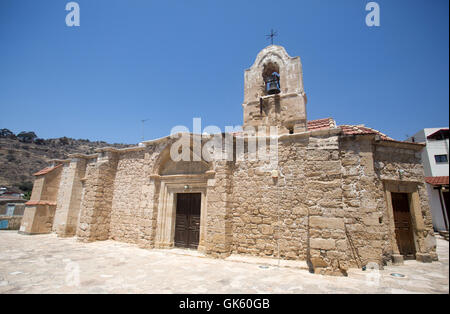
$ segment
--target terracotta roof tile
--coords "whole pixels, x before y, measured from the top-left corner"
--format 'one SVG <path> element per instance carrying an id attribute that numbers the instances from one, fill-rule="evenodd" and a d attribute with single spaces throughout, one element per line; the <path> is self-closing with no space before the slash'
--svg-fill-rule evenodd
<path id="1" fill-rule="evenodd" d="M 449 176 L 436 176 L 434 177 L 427 177 L 425 178 L 425 182 L 432 185 L 449 185 Z"/>
<path id="2" fill-rule="evenodd" d="M 370 128 L 366 127 L 363 125 L 339 125 L 337 127 L 341 128 L 343 134 L 348 135 L 356 135 L 373 134 L 380 135 L 382 140 L 395 141 L 395 140 L 377 130 Z M 336 124 L 333 118 L 327 118 L 323 119 L 312 120 L 307 122 L 308 130 L 317 130 L 335 128 Z"/>
<path id="3" fill-rule="evenodd" d="M 56 202 L 44 201 L 43 200 L 35 201 L 29 200 L 31 201 L 29 201 L 24 204 L 30 206 L 37 205 L 56 205 Z"/>
<path id="4" fill-rule="evenodd" d="M 46 174 L 62 166 L 62 164 L 58 165 L 54 167 L 47 167 L 33 174 L 35 176 L 45 175 Z"/>
<path id="5" fill-rule="evenodd" d="M 322 119 L 312 120 L 307 122 L 307 126 L 308 130 L 318 130 L 325 129 L 336 128 L 336 124 L 333 118 L 326 118 Z"/>
<path id="6" fill-rule="evenodd" d="M 350 135 L 356 135 L 373 134 L 380 135 L 380 136 L 382 140 L 395 141 L 395 140 L 377 130 L 363 126 L 355 125 L 340 125 L 342 126 L 338 126 L 342 129 L 343 134 Z"/>
<path id="7" fill-rule="evenodd" d="M 403 141 L 399 141 L 395 140 L 379 131 L 371 128 L 366 127 L 363 125 L 341 125 L 337 126 L 335 120 L 331 118 L 326 118 L 307 121 L 307 127 L 308 131 L 318 130 L 322 130 L 338 128 L 342 129 L 342 134 L 347 135 L 355 135 L 374 134 L 380 136 L 381 140 L 397 142 L 405 142 Z M 236 132 L 232 135 L 240 135 L 244 132 Z"/>

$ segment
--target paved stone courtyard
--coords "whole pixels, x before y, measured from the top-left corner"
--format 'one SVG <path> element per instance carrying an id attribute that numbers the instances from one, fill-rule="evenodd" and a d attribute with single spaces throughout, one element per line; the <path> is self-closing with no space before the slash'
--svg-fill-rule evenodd
<path id="1" fill-rule="evenodd" d="M 77 242 L 75 238 L 58 238 L 54 235 L 23 236 L 14 231 L 0 231 L 0 293 L 194 293 L 198 294 L 217 293 L 449 293 L 449 243 L 439 237 L 438 246 L 439 262 L 424 264 L 409 260 L 402 266 L 390 266 L 378 272 L 371 271 L 351 270 L 348 277 L 333 277 L 310 274 L 306 269 L 288 267 L 266 266 L 254 259 L 234 261 L 207 258 L 194 251 L 174 250 L 144 250 L 133 245 L 112 241 L 95 242 L 89 244 Z M 404 274 L 406 278 L 394 278 L 390 274 L 394 272 Z"/>

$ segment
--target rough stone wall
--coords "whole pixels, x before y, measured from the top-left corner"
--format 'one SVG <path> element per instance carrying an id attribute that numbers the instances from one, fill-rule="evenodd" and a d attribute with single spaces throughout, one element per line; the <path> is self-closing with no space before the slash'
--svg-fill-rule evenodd
<path id="1" fill-rule="evenodd" d="M 77 231 L 77 236 L 79 240 L 83 241 L 96 240 L 91 238 L 91 229 L 96 222 L 94 215 L 95 204 L 95 200 L 98 193 L 96 191 L 98 177 L 97 162 L 97 158 L 87 161 L 85 177 L 83 183 L 83 195 L 81 205 L 81 209 L 79 221 Z"/>
<path id="2" fill-rule="evenodd" d="M 438 257 L 436 249 L 436 242 L 434 234 L 434 230 L 432 222 L 432 218 L 431 209 L 429 206 L 428 195 L 425 184 L 420 184 L 422 185 L 418 185 L 418 191 L 419 199 L 424 225 L 424 229 L 419 231 L 419 238 L 421 253 L 430 254 L 430 256 L 433 261 L 437 261 Z"/>
<path id="3" fill-rule="evenodd" d="M 216 174 L 214 180 L 208 184 L 207 191 L 207 231 L 205 247 L 207 254 L 217 257 L 227 257 L 230 253 L 230 246 L 232 242 L 231 201 L 231 164 L 225 161 L 215 162 L 215 168 Z"/>
<path id="4" fill-rule="evenodd" d="M 138 243 L 140 230 L 138 227 L 141 223 L 140 218 L 141 216 L 140 207 L 142 188 L 146 182 L 150 180 L 147 176 L 144 176 L 144 151 L 137 151 L 119 155 L 118 159 L 117 170 L 114 182 L 111 218 L 110 239 L 132 243 Z"/>
<path id="5" fill-rule="evenodd" d="M 43 201 L 56 202 L 58 193 L 61 176 L 62 169 L 58 168 L 50 172 L 45 175 L 41 175 L 36 177 L 33 185 L 32 194 L 29 201 Z"/>
<path id="6" fill-rule="evenodd" d="M 58 194 L 60 181 L 61 177 L 62 168 L 59 168 L 52 171 L 44 176 L 44 182 L 40 198 L 41 202 L 43 200 L 56 203 Z"/>
<path id="7" fill-rule="evenodd" d="M 81 203 L 81 211 L 77 234 L 81 241 L 90 241 L 108 239 L 138 244 L 142 247 L 150 248 L 154 247 L 160 186 L 159 182 L 152 179 L 152 175 L 159 175 L 160 170 L 165 175 L 177 174 L 177 168 L 169 165 L 170 170 L 166 169 L 166 157 L 161 153 L 174 141 L 168 140 L 162 143 L 157 143 L 133 150 L 118 152 L 109 152 L 107 158 L 92 159 L 87 163 L 83 191 L 83 199 Z M 198 165 L 194 164 L 193 169 L 198 171 Z"/>
<path id="8" fill-rule="evenodd" d="M 304 168 L 303 164 L 295 162 L 305 156 L 307 140 L 294 142 L 280 142 L 279 151 L 279 162 L 280 176 L 277 181 L 271 177 L 269 164 L 264 161 L 250 161 L 253 157 L 246 153 L 243 161 L 236 162 L 233 174 L 232 233 L 233 237 L 232 252 L 263 256 L 278 257 L 278 253 L 281 258 L 300 259 L 305 259 L 306 230 L 305 225 L 306 211 L 301 195 L 304 190 L 302 179 L 304 175 Z"/>
<path id="9" fill-rule="evenodd" d="M 138 244 L 140 247 L 149 248 L 154 248 L 160 187 L 160 183 L 152 179 L 152 176 L 157 175 L 162 171 L 166 174 L 177 174 L 177 172 L 173 169 L 167 173 L 164 172 L 165 166 L 165 157 L 161 155 L 171 142 L 170 140 L 165 143 L 150 145 L 134 151 L 121 152 L 118 156 L 117 170 L 114 181 L 110 231 L 110 238 L 119 241 Z"/>
<path id="10" fill-rule="evenodd" d="M 57 204 L 54 223 L 52 229 L 60 236 L 71 236 L 75 235 L 78 222 L 80 208 L 81 204 L 82 188 L 82 184 L 81 179 L 85 177 L 86 160 L 82 158 L 74 158 L 69 162 L 65 163 L 62 170 L 62 175 L 58 193 Z"/>
<path id="11" fill-rule="evenodd" d="M 21 223 L 20 232 L 31 234 L 46 233 L 51 232 L 55 213 L 56 205 L 62 170 L 61 167 L 55 169 L 44 175 L 38 176 L 35 181 L 30 201 L 26 203 L 26 208 Z"/>
<path id="12" fill-rule="evenodd" d="M 437 259 L 431 213 L 429 206 L 428 197 L 424 180 L 424 174 L 421 162 L 421 152 L 416 150 L 407 149 L 400 144 L 396 146 L 377 145 L 374 155 L 376 176 L 381 179 L 387 182 L 401 182 L 398 186 L 399 192 L 403 192 L 402 189 L 406 188 L 405 184 L 409 182 L 413 183 L 414 187 L 413 191 L 418 193 L 415 195 L 413 194 L 410 200 L 410 206 L 417 206 L 420 210 L 412 214 L 413 221 L 417 226 L 415 233 L 416 241 L 419 248 L 418 255 L 425 254 L 429 254 L 433 260 Z M 410 190 L 405 192 L 412 192 Z"/>
<path id="13" fill-rule="evenodd" d="M 21 221 L 21 225 L 19 231 L 28 234 L 37 234 L 50 233 L 52 229 L 56 206 L 54 205 L 35 205 L 33 206 L 27 206 Z"/>
<path id="14" fill-rule="evenodd" d="M 27 233 L 31 233 L 33 230 L 33 224 L 36 213 L 36 206 L 27 206 L 25 210 L 24 214 L 22 218 L 21 225 L 19 231 L 22 232 Z"/>
<path id="15" fill-rule="evenodd" d="M 291 136 L 279 140 L 278 163 L 279 178 L 272 178 L 265 163 L 260 161 L 250 162 L 246 161 L 237 163 L 233 175 L 233 253 L 240 253 L 289 259 L 312 260 L 315 267 L 326 267 L 334 261 L 346 259 L 344 222 L 342 205 L 341 168 L 339 154 L 338 137 L 327 134 L 323 136 Z"/>
<path id="16" fill-rule="evenodd" d="M 404 179 L 423 183 L 419 156 L 412 148 L 401 150 L 391 147 L 389 152 L 375 143 L 373 136 L 346 138 L 331 134 L 308 136 L 293 136 L 280 139 L 278 167 L 281 176 L 275 181 L 264 169 L 262 162 L 237 162 L 234 166 L 232 177 L 232 253 L 237 253 L 293 259 L 307 260 L 316 273 L 331 274 L 345 273 L 348 268 L 361 267 L 373 262 L 382 265 L 390 262 L 393 252 L 390 229 L 393 223 L 387 209 L 383 180 L 394 177 L 398 180 L 398 169 L 406 170 Z M 422 247 L 427 247 L 427 237 L 432 230 L 430 214 L 423 184 L 418 184 L 419 201 L 425 222 L 425 232 L 417 235 Z"/>
<path id="17" fill-rule="evenodd" d="M 407 149 L 399 144 L 398 146 L 377 145 L 374 155 L 376 173 L 379 178 L 385 180 L 409 181 L 418 182 L 424 182 L 424 174 L 421 162 L 421 155 L 420 151 Z M 402 174 L 399 170 L 403 170 Z"/>
<path id="18" fill-rule="evenodd" d="M 35 178 L 33 185 L 32 193 L 30 199 L 32 201 L 39 201 L 43 192 L 44 183 L 45 179 L 45 176 L 39 176 Z"/>
<path id="19" fill-rule="evenodd" d="M 246 151 L 244 160 L 231 162 L 219 161 L 213 163 L 214 178 L 208 180 L 206 197 L 207 203 L 205 250 L 210 256 L 223 257 L 233 253 L 288 259 L 306 260 L 316 273 L 329 274 L 341 274 L 351 267 L 361 267 L 371 262 L 381 265 L 390 261 L 394 252 L 391 242 L 393 222 L 389 216 L 385 193 L 385 181 L 413 182 L 417 187 L 417 201 L 423 215 L 424 226 L 416 236 L 421 246 L 421 253 L 433 253 L 433 248 L 425 249 L 432 241 L 426 238 L 432 233 L 432 224 L 425 191 L 419 153 L 413 149 L 378 144 L 373 136 L 344 137 L 336 130 L 282 136 L 279 140 L 277 175 L 273 175 L 268 161 L 260 160 L 251 161 Z M 165 162 L 165 153 L 170 145 L 170 140 L 162 143 L 124 152 L 107 152 L 105 156 L 90 160 L 87 165 L 78 235 L 81 240 L 86 241 L 110 239 L 138 244 L 143 247 L 154 247 L 160 188 L 159 177 L 166 167 L 171 175 L 177 175 L 177 167 Z M 400 179 L 398 169 L 404 170 Z"/>
<path id="20" fill-rule="evenodd" d="M 339 153 L 339 137 L 335 134 L 311 138 L 308 146 L 307 155 L 305 156 L 306 178 L 305 186 L 306 192 L 304 196 L 306 204 L 308 208 L 308 223 L 309 239 L 307 245 L 308 249 L 308 260 L 316 273 L 320 273 L 333 274 L 344 271 L 347 267 L 348 256 L 346 252 L 347 244 L 345 230 L 345 216 L 342 199 L 343 194 L 342 183 L 342 166 Z"/>
<path id="21" fill-rule="evenodd" d="M 92 229 L 91 223 L 96 224 L 98 220 L 104 222 L 100 238 L 104 239 L 108 238 L 118 241 L 137 244 L 141 247 L 150 248 L 154 247 L 160 184 L 151 179 L 152 175 L 158 174 L 161 160 L 161 152 L 167 147 L 168 143 L 151 145 L 134 150 L 126 151 L 110 155 L 109 162 L 102 166 L 95 159 L 89 163 L 86 169 L 86 178 L 84 186 L 83 198 L 78 235 L 81 240 L 94 240 L 97 236 L 91 235 L 99 232 Z M 102 210 L 101 196 L 105 194 L 108 189 L 111 200 L 110 210 Z M 102 181 L 105 176 L 108 181 L 109 185 Z"/>
<path id="22" fill-rule="evenodd" d="M 88 162 L 86 169 L 86 179 L 84 185 L 83 197 L 80 216 L 79 225 L 77 232 L 78 240 L 85 241 L 105 240 L 109 238 L 111 217 L 111 210 L 113 194 L 114 181 L 117 165 L 117 158 L 116 154 L 109 152 L 103 152 L 97 159 L 93 159 Z"/>
<path id="23" fill-rule="evenodd" d="M 72 162 L 76 163 L 76 167 L 73 179 L 72 188 L 72 195 L 70 201 L 70 205 L 69 210 L 67 216 L 67 220 L 66 224 L 65 235 L 71 236 L 75 235 L 77 228 L 79 220 L 81 206 L 83 187 L 82 179 L 86 176 L 85 175 L 87 160 L 78 158 Z"/>
<path id="24" fill-rule="evenodd" d="M 140 247 L 149 248 L 153 248 L 155 244 L 156 230 L 160 188 L 160 184 L 153 179 L 152 176 L 156 175 L 158 169 L 161 166 L 158 161 L 162 158 L 161 153 L 168 145 L 166 142 L 165 144 L 158 144 L 147 146 L 145 152 L 144 157 L 143 172 L 145 179 L 141 187 L 140 201 L 139 205 L 140 209 L 139 216 L 140 223 L 139 224 L 139 234 L 138 243 Z"/>
<path id="25" fill-rule="evenodd" d="M 347 248 L 344 250 L 349 258 L 347 267 L 361 267 L 371 262 L 382 265 L 391 259 L 392 249 L 389 234 L 389 217 L 387 211 L 383 188 L 383 183 L 375 174 L 373 154 L 375 149 L 371 138 L 342 138 L 340 142 L 340 156 L 342 167 L 343 213 L 345 220 L 346 244 Z"/>
<path id="26" fill-rule="evenodd" d="M 52 229 L 53 232 L 64 232 L 65 226 L 67 219 L 67 214 L 69 209 L 72 192 L 73 177 L 75 170 L 75 163 L 65 163 L 63 166 L 59 190 L 57 198 L 57 204 L 54 221 Z"/>

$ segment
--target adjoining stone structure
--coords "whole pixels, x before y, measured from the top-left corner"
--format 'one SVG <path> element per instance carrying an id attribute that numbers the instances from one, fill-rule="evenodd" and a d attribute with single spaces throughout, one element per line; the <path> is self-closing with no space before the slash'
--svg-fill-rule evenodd
<path id="1" fill-rule="evenodd" d="M 133 243 L 146 248 L 170 248 L 185 240 L 210 256 L 223 258 L 233 254 L 240 254 L 306 261 L 315 273 L 341 275 L 349 268 L 362 267 L 372 262 L 382 265 L 392 262 L 400 264 L 405 256 L 425 262 L 437 260 L 431 217 L 426 194 L 420 156 L 423 145 L 396 141 L 375 130 L 361 126 L 337 126 L 332 118 L 307 122 L 300 59 L 289 57 L 283 47 L 269 46 L 260 52 L 254 65 L 245 75 L 244 127 L 276 126 L 280 134 L 276 138 L 251 132 L 232 134 L 233 147 L 242 141 L 245 145 L 242 158 L 223 160 L 198 158 L 193 161 L 173 161 L 170 156 L 171 149 L 177 150 L 180 138 L 172 136 L 145 142 L 136 147 L 122 149 L 104 148 L 92 155 L 70 155 L 68 160 L 56 161 L 50 168 L 38 173 L 31 200 L 28 204 L 21 229 L 25 233 L 55 232 L 60 236 L 76 236 L 81 241 L 114 240 Z M 264 75 L 273 70 L 280 74 L 281 94 L 264 96 Z M 268 150 L 275 152 L 277 163 L 252 157 L 249 148 L 254 141 L 264 141 Z M 177 194 L 199 195 L 198 209 L 193 205 L 187 212 L 177 204 Z M 193 146 L 196 140 L 202 139 L 202 144 L 213 136 L 183 134 L 192 158 L 199 150 Z M 224 142 L 226 135 L 222 134 L 218 137 Z"/>
<path id="2" fill-rule="evenodd" d="M 62 164 L 58 164 L 44 169 L 34 174 L 36 177 L 33 187 L 32 194 L 29 202 L 26 203 L 27 206 L 24 213 L 19 231 L 20 233 L 29 234 L 38 234 L 51 232 L 56 208 L 56 203 L 61 177 Z"/>

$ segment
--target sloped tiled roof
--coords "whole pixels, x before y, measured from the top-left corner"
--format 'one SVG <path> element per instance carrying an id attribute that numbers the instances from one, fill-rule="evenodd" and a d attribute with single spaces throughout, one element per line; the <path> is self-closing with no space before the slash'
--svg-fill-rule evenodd
<path id="1" fill-rule="evenodd" d="M 340 125 L 339 127 L 345 135 L 356 135 L 373 134 L 380 135 L 381 139 L 384 140 L 393 141 L 395 140 L 377 130 L 363 126 L 355 125 Z"/>
<path id="2" fill-rule="evenodd" d="M 332 118 L 326 118 L 322 119 L 312 120 L 307 122 L 307 126 L 309 131 L 316 130 L 322 130 L 329 129 L 339 127 L 344 135 L 357 135 L 372 134 L 379 135 L 382 140 L 395 141 L 395 140 L 377 130 L 370 128 L 366 127 L 363 125 L 342 125 L 336 126 L 336 121 Z"/>
<path id="3" fill-rule="evenodd" d="M 425 178 L 425 182 L 432 185 L 449 185 L 449 176 L 436 176 L 434 177 L 427 177 Z"/>
<path id="4" fill-rule="evenodd" d="M 54 167 L 47 167 L 33 174 L 35 176 L 45 175 L 46 174 L 62 166 L 62 164 L 58 165 Z"/>
<path id="5" fill-rule="evenodd" d="M 29 206 L 42 205 L 46 205 L 55 206 L 56 204 L 56 202 L 44 201 L 46 200 L 41 200 L 35 201 L 31 200 L 27 202 L 24 204 Z"/>
<path id="6" fill-rule="evenodd" d="M 312 120 L 307 122 L 307 126 L 308 130 L 317 130 L 335 128 L 336 126 L 336 124 L 333 118 L 326 118 L 322 119 Z"/>

